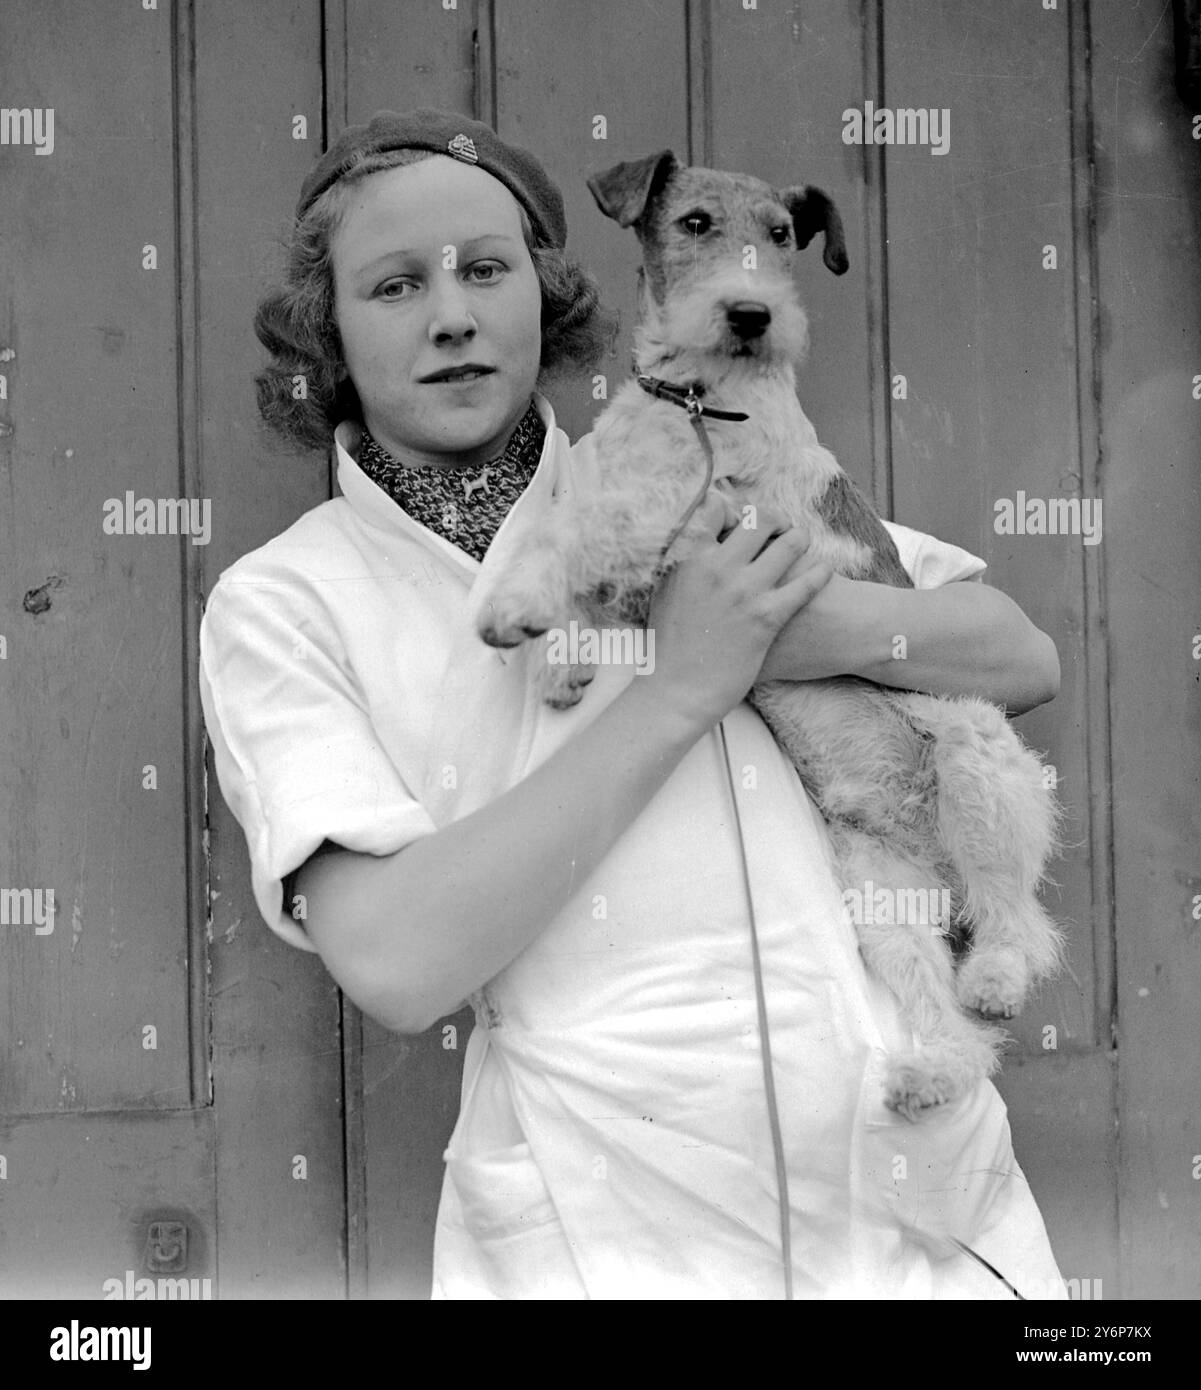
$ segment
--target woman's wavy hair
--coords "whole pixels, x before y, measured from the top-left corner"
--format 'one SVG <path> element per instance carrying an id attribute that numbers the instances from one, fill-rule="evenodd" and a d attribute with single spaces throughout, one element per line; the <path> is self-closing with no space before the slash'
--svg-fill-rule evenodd
<path id="1" fill-rule="evenodd" d="M 346 369 L 335 316 L 332 244 L 350 204 L 353 186 L 368 175 L 434 157 L 431 151 L 399 150 L 363 156 L 296 221 L 283 242 L 286 257 L 283 283 L 269 290 L 259 302 L 254 319 L 255 332 L 273 360 L 256 378 L 257 406 L 266 426 L 295 446 L 307 449 L 328 448 L 336 425 L 347 417 L 362 421 L 360 401 Z M 611 341 L 616 321 L 601 305 L 594 277 L 536 235 L 524 207 L 519 205 L 523 232 L 542 294 L 540 384 L 553 375 L 592 368 Z"/>

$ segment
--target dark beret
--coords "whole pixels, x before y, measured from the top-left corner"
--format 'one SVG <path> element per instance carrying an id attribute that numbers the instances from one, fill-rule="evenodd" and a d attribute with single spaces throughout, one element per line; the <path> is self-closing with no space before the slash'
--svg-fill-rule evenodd
<path id="1" fill-rule="evenodd" d="M 562 196 L 540 163 L 525 149 L 503 142 L 489 126 L 455 113 L 427 108 L 405 113 L 382 111 L 375 114 L 367 125 L 352 126 L 343 131 L 306 177 L 297 206 L 297 218 L 302 217 L 312 203 L 365 155 L 400 149 L 424 149 L 474 164 L 502 182 L 525 208 L 535 227 L 552 246 L 563 248 L 566 240 L 566 218 Z"/>

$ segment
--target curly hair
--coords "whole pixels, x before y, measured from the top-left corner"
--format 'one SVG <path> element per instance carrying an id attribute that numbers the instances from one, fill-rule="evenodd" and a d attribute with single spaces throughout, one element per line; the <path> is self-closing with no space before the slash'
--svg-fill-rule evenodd
<path id="1" fill-rule="evenodd" d="M 350 204 L 353 186 L 370 174 L 435 157 L 431 151 L 399 150 L 364 156 L 316 200 L 304 216 L 294 223 L 284 241 L 286 259 L 282 284 L 269 290 L 256 306 L 254 330 L 273 360 L 255 379 L 259 413 L 268 427 L 293 445 L 308 449 L 327 448 L 341 419 L 363 419 L 358 395 L 348 374 L 336 321 L 332 245 Z M 542 293 L 540 383 L 559 373 L 587 370 L 596 363 L 614 335 L 615 318 L 601 306 L 597 284 L 589 273 L 537 237 L 524 208 L 519 207 L 522 230 Z"/>

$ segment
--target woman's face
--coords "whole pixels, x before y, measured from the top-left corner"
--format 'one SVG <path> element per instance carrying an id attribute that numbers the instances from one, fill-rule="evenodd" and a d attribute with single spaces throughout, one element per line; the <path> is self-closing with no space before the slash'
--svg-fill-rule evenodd
<path id="1" fill-rule="evenodd" d="M 540 369 L 541 291 L 522 232 L 518 203 L 503 184 L 484 171 L 443 155 L 373 174 L 360 181 L 331 247 L 337 321 L 346 365 L 362 406 L 364 422 L 380 446 L 413 465 L 474 466 L 498 455 L 528 405 Z"/>

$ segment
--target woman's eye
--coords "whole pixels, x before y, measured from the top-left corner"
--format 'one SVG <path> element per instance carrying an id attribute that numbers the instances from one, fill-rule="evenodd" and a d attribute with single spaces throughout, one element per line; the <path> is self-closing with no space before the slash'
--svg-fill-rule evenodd
<path id="1" fill-rule="evenodd" d="M 712 224 L 711 218 L 707 213 L 695 212 L 684 217 L 679 221 L 685 230 L 694 235 L 699 235 L 708 231 Z"/>
<path id="2" fill-rule="evenodd" d="M 787 245 L 791 236 L 791 230 L 789 226 L 781 224 L 770 229 L 770 235 L 773 241 L 778 245 Z"/>
<path id="3" fill-rule="evenodd" d="M 408 291 L 415 290 L 415 286 L 411 281 L 403 280 L 390 280 L 382 284 L 376 291 L 378 296 L 388 299 L 404 297 Z"/>
<path id="4" fill-rule="evenodd" d="M 496 280 L 503 273 L 504 267 L 500 262 L 478 262 L 468 267 L 466 274 L 481 283 L 490 283 Z"/>

